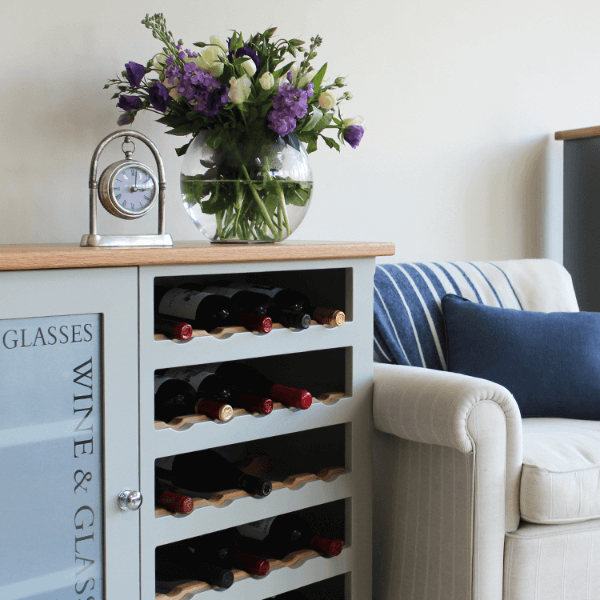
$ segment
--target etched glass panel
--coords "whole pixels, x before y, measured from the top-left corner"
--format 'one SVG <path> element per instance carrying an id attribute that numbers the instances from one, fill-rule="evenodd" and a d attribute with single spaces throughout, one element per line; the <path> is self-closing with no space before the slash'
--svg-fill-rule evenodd
<path id="1" fill-rule="evenodd" d="M 104 600 L 103 584 L 102 421 L 101 315 L 93 314 L 7 320 L 0 320 L 0 538 L 0 597 L 4 600 L 78 600 L 92 596 L 96 600 Z"/>

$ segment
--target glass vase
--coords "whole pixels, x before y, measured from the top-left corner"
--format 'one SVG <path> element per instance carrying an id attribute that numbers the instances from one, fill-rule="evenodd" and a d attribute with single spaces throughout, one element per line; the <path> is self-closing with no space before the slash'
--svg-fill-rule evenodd
<path id="1" fill-rule="evenodd" d="M 301 223 L 309 207 L 313 184 L 307 151 L 294 134 L 284 136 L 236 136 L 216 138 L 214 132 L 202 131 L 194 138 L 187 151 L 183 162 L 180 181 L 183 204 L 192 221 L 205 237 L 214 242 L 274 242 L 287 239 Z"/>

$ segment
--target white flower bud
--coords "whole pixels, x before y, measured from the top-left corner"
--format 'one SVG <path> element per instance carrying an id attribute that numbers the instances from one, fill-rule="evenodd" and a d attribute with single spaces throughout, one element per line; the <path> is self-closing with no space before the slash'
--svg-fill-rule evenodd
<path id="1" fill-rule="evenodd" d="M 241 104 L 249 98 L 251 91 L 251 81 L 247 75 L 244 75 L 236 80 L 233 76 L 230 80 L 230 88 L 228 92 L 228 96 L 230 101 L 235 104 Z"/>
<path id="2" fill-rule="evenodd" d="M 215 45 L 222 49 L 223 53 L 224 53 L 228 52 L 228 48 L 227 44 L 221 37 L 214 35 L 210 37 L 210 43 Z"/>
<path id="3" fill-rule="evenodd" d="M 241 65 L 242 69 L 245 71 L 248 76 L 252 77 L 256 72 L 256 66 L 253 60 L 251 59 L 244 61 Z"/>
<path id="4" fill-rule="evenodd" d="M 320 94 L 318 101 L 321 108 L 328 110 L 333 109 L 336 105 L 336 99 L 334 95 L 329 91 L 325 91 Z"/>
<path id="5" fill-rule="evenodd" d="M 269 90 L 273 88 L 275 83 L 273 74 L 267 71 L 260 77 L 259 82 L 261 86 L 264 90 Z"/>
<path id="6" fill-rule="evenodd" d="M 345 129 L 351 126 L 357 125 L 361 125 L 362 124 L 364 120 L 362 116 L 357 116 L 352 118 L 344 119 L 342 125 L 342 129 Z"/>

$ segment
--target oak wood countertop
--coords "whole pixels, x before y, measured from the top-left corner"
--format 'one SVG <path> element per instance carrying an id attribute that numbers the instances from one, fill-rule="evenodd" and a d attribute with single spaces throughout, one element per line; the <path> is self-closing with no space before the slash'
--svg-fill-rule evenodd
<path id="1" fill-rule="evenodd" d="M 114 267 L 160 265 L 232 263 L 258 261 L 275 261 L 390 256 L 395 253 L 395 244 L 387 242 L 341 242 L 297 241 L 256 244 L 213 244 L 207 241 L 179 241 L 169 248 L 104 248 L 82 247 L 75 243 L 63 244 L 0 245 L 0 271 L 37 270 L 69 268 Z"/>
<path id="2" fill-rule="evenodd" d="M 570 130 L 560 131 L 555 133 L 555 140 L 569 140 L 582 139 L 591 137 L 600 136 L 600 126 L 592 126 L 592 127 Z"/>

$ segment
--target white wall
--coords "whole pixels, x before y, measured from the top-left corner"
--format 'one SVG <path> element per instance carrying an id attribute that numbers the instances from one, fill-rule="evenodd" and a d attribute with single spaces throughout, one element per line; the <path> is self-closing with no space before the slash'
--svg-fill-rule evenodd
<path id="1" fill-rule="evenodd" d="M 161 48 L 140 22 L 146 12 L 164 12 L 170 29 L 188 45 L 216 34 L 226 36 L 233 27 L 248 34 L 276 24 L 284 37 L 320 35 L 325 39 L 318 58 L 329 63 L 331 77 L 346 74 L 355 99 L 346 104 L 346 116 L 364 115 L 366 134 L 359 149 L 343 148 L 341 154 L 323 147 L 310 157 L 316 184 L 311 210 L 293 239 L 395 241 L 398 260 L 479 260 L 546 256 L 562 260 L 562 142 L 553 141 L 554 131 L 595 125 L 599 122 L 600 4 L 593 0 L 371 0 L 234 1 L 82 0 L 23 0 L 2 6 L 3 49 L 0 95 L 1 132 L 0 167 L 2 185 L 0 243 L 77 242 L 88 227 L 88 177 L 90 157 L 99 140 L 116 129 L 119 111 L 102 85 L 130 60 L 142 63 Z M 168 190 L 167 229 L 177 240 L 198 238 L 181 205 L 178 185 L 180 162 L 173 150 L 181 140 L 170 137 L 149 115 L 136 120 L 134 127 L 152 138 L 165 158 Z M 138 223 L 118 223 L 100 208 L 100 232 L 151 231 L 157 225 L 147 217 Z M 105 160 L 122 156 L 117 146 Z"/>

